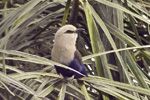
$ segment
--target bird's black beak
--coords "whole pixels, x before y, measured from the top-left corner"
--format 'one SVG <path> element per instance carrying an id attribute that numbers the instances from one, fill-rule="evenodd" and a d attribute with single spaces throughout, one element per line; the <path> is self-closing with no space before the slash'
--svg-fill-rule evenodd
<path id="1" fill-rule="evenodd" d="M 75 31 L 75 33 L 79 33 L 85 30 L 86 29 L 81 28 L 77 28 Z"/>

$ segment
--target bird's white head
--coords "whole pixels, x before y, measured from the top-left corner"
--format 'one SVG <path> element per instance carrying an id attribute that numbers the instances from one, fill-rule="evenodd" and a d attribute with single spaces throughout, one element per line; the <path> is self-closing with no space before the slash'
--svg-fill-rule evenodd
<path id="1" fill-rule="evenodd" d="M 76 29 L 76 27 L 72 25 L 65 25 L 63 26 L 56 32 L 55 37 L 57 37 L 67 34 L 75 33 Z"/>
<path id="2" fill-rule="evenodd" d="M 67 43 L 73 43 L 74 45 L 78 36 L 78 34 L 76 33 L 78 33 L 84 30 L 85 29 L 79 28 L 74 27 L 76 26 L 70 25 L 69 24 L 67 25 L 62 26 L 56 33 L 55 36 L 55 42 L 59 41 L 59 42 L 63 43 L 62 42 L 69 44 Z"/>

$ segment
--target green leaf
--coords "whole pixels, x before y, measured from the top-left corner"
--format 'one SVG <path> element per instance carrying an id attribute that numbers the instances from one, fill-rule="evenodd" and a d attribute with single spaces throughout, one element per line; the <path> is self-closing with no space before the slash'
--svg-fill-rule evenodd
<path id="1" fill-rule="evenodd" d="M 62 82 L 62 86 L 60 91 L 59 94 L 58 100 L 64 100 L 65 98 L 66 89 L 67 85 L 66 83 Z"/>

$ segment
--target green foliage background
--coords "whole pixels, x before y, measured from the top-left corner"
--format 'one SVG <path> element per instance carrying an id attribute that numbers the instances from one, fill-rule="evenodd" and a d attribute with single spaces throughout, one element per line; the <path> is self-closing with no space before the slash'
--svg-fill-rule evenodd
<path id="1" fill-rule="evenodd" d="M 77 100 L 150 100 L 150 63 L 150 56 L 150 35 L 149 29 L 150 21 L 150 0 L 2 0 L 0 3 L 0 76 L 0 100 Z M 82 27 L 86 31 L 80 34 L 77 43 L 77 49 L 81 52 L 87 73 L 88 73 L 89 77 L 84 77 L 78 80 L 74 80 L 73 83 L 64 84 L 62 77 L 57 75 L 53 65 L 59 65 L 65 68 L 69 68 L 67 66 L 51 61 L 51 49 L 53 44 L 54 34 L 61 26 L 67 24 L 72 24 L 78 27 Z"/>

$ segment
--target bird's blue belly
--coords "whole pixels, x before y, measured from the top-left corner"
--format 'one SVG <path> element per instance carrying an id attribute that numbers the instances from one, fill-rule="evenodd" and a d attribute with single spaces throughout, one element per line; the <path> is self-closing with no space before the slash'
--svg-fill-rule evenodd
<path id="1" fill-rule="evenodd" d="M 84 74 L 83 75 L 78 74 L 78 73 L 75 72 L 68 69 L 63 68 L 55 65 L 56 70 L 58 74 L 62 74 L 64 78 L 65 77 L 72 77 L 74 74 L 74 78 L 77 78 L 75 79 L 83 77 L 83 76 L 84 75 L 87 76 L 88 78 L 88 76 L 85 71 L 84 66 L 85 65 L 80 65 L 78 61 L 75 59 L 67 66 L 81 73 Z"/>

